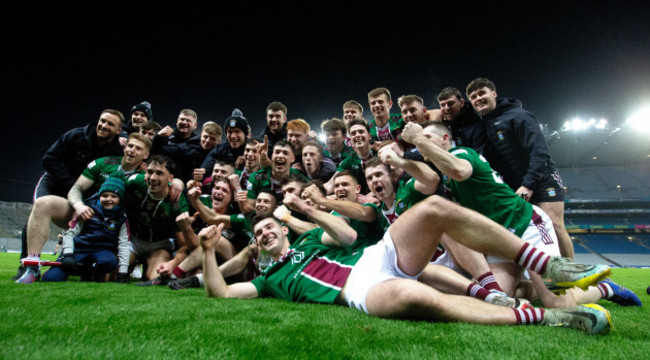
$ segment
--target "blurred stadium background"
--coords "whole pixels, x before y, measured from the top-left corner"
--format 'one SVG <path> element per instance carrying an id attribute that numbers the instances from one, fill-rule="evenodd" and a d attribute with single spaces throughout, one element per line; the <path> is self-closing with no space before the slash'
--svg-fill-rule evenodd
<path id="1" fill-rule="evenodd" d="M 585 263 L 605 263 L 615 266 L 650 267 L 650 140 L 650 111 L 646 110 L 618 126 L 612 126 L 604 119 L 574 119 L 565 123 L 561 129 L 552 129 L 545 125 L 541 125 L 550 147 L 551 155 L 558 166 L 566 190 L 565 211 L 566 226 L 574 242 L 577 261 Z M 35 184 L 0 177 L 0 213 L 0 250 L 5 251 L 20 251 L 20 236 L 31 207 L 29 200 Z M 49 242 L 44 251 L 53 252 L 59 230 L 52 225 Z"/>

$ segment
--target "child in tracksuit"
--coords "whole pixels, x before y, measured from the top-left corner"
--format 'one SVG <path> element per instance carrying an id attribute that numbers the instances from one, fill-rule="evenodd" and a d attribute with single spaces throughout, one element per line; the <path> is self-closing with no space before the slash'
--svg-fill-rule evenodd
<path id="1" fill-rule="evenodd" d="M 105 275 L 115 270 L 119 266 L 118 276 L 120 280 L 128 279 L 128 267 L 130 253 L 125 211 L 122 202 L 125 192 L 125 186 L 124 181 L 116 177 L 109 177 L 103 184 L 98 193 L 98 199 L 94 197 L 90 199 L 88 205 L 95 211 L 93 218 L 85 222 L 81 221 L 64 234 L 61 267 L 53 267 L 43 274 L 42 281 L 66 281 L 70 275 L 81 275 L 81 281 L 105 281 Z"/>

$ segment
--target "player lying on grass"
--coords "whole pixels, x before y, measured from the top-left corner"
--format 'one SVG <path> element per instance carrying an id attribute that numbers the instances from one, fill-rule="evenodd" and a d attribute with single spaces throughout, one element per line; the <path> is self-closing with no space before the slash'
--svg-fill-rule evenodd
<path id="1" fill-rule="evenodd" d="M 314 302 L 346 305 L 376 316 L 387 318 L 415 318 L 433 321 L 458 321 L 470 323 L 496 325 L 535 324 L 573 327 L 595 335 L 609 332 L 611 325 L 609 312 L 598 305 L 593 304 L 564 309 L 546 309 L 538 308 L 514 309 L 493 305 L 468 297 L 443 294 L 432 288 L 415 280 L 427 265 L 437 247 L 442 233 L 447 233 L 475 250 L 513 260 L 532 271 L 542 274 L 559 287 L 586 287 L 610 275 L 612 271 L 605 265 L 592 266 L 576 264 L 559 257 L 552 257 L 527 244 L 504 228 L 481 215 L 437 196 L 432 196 L 417 204 L 393 223 L 379 243 L 357 251 L 352 245 L 356 239 L 356 232 L 342 219 L 299 203 L 300 209 L 321 227 L 304 234 L 271 266 L 259 277 L 250 282 L 227 285 L 217 265 L 214 252 L 220 238 L 221 226 L 211 226 L 198 233 L 204 252 L 204 280 L 207 296 L 247 299 L 259 297 L 274 297 L 297 302 Z M 268 217 L 255 222 L 253 229 L 257 242 L 269 248 L 287 247 L 286 230 L 275 218 Z"/>

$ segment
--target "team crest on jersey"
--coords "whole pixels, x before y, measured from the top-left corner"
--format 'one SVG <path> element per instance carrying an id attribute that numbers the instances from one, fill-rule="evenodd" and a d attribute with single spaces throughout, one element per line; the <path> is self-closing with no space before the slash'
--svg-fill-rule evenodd
<path id="1" fill-rule="evenodd" d="M 498 139 L 501 141 L 505 140 L 504 139 L 504 136 L 502 131 L 498 131 L 497 134 Z"/>
<path id="2" fill-rule="evenodd" d="M 107 229 L 110 231 L 115 231 L 117 228 L 117 221 L 113 220 L 110 220 L 106 225 Z"/>
<path id="3" fill-rule="evenodd" d="M 397 206 L 398 208 L 403 210 L 405 208 L 405 204 L 401 201 L 403 200 L 400 200 L 397 202 Z"/>
<path id="4" fill-rule="evenodd" d="M 292 262 L 292 264 L 301 263 L 304 258 L 304 252 L 300 251 L 295 251 L 290 254 Z"/>
<path id="5" fill-rule="evenodd" d="M 549 197 L 553 197 L 556 196 L 556 192 L 554 188 L 547 188 L 547 192 Z"/>

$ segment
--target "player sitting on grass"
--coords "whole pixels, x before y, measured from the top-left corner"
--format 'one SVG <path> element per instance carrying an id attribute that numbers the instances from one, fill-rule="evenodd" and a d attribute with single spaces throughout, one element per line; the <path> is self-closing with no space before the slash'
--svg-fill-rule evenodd
<path id="1" fill-rule="evenodd" d="M 421 125 L 413 123 L 407 124 L 402 133 L 403 139 L 416 145 L 419 151 L 427 161 L 433 162 L 445 175 L 445 183 L 452 195 L 460 204 L 480 213 L 508 229 L 531 245 L 541 249 L 549 255 L 560 255 L 558 241 L 551 221 L 544 211 L 538 207 L 527 202 L 502 181 L 500 175 L 494 171 L 486 160 L 472 149 L 463 147 L 451 147 L 451 133 L 445 123 L 433 121 Z M 513 296 L 521 280 L 524 269 L 521 265 L 502 258 L 488 256 L 488 261 L 496 278 L 508 295 Z M 541 277 L 533 271 L 530 275 L 535 291 L 546 307 L 567 307 L 576 305 L 577 296 L 566 296 L 558 297 L 548 291 Z M 621 293 L 614 290 L 618 286 L 610 280 L 589 291 L 599 296 L 621 304 L 630 302 L 629 306 L 640 301 L 632 292 Z"/>
<path id="2" fill-rule="evenodd" d="M 600 306 L 593 304 L 564 309 L 546 309 L 540 308 L 512 309 L 493 305 L 468 297 L 443 294 L 415 280 L 427 265 L 437 247 L 441 234 L 445 232 L 475 250 L 510 259 L 548 278 L 557 286 L 585 288 L 612 274 L 610 268 L 604 265 L 592 266 L 576 264 L 563 258 L 550 256 L 524 242 L 504 228 L 481 215 L 434 195 L 422 201 L 400 216 L 389 228 L 383 239 L 377 244 L 358 251 L 353 247 L 357 234 L 342 219 L 299 203 L 299 209 L 322 227 L 307 232 L 289 247 L 285 254 L 259 277 L 248 283 L 226 284 L 215 260 L 214 250 L 218 245 L 221 226 L 211 226 L 198 233 L 204 252 L 204 279 L 207 296 L 212 297 L 250 299 L 258 297 L 274 297 L 297 302 L 311 302 L 347 305 L 372 315 L 387 318 L 415 318 L 434 321 L 452 321 L 496 325 L 535 324 L 573 327 L 595 335 L 609 332 L 611 325 L 609 312 Z M 269 247 L 285 247 L 287 229 L 273 218 L 265 218 L 255 222 L 254 231 L 257 242 Z"/>
<path id="3" fill-rule="evenodd" d="M 127 272 L 130 253 L 125 212 L 121 202 L 124 196 L 125 188 L 124 181 L 118 178 L 112 177 L 105 180 L 98 193 L 98 197 L 93 197 L 86 203 L 93 211 L 92 217 L 88 220 L 79 222 L 71 229 L 64 234 L 62 255 L 60 259 L 62 263 L 60 267 L 53 267 L 43 274 L 43 281 L 59 282 L 64 281 L 71 275 L 81 275 L 81 281 L 106 281 L 106 275 L 116 269 L 118 265 L 118 258 L 114 255 L 118 251 L 119 259 L 119 267 L 118 280 L 122 281 L 130 279 Z M 17 283 L 31 283 L 36 281 L 36 277 L 22 277 Z M 30 274 L 35 272 L 26 272 Z"/>

